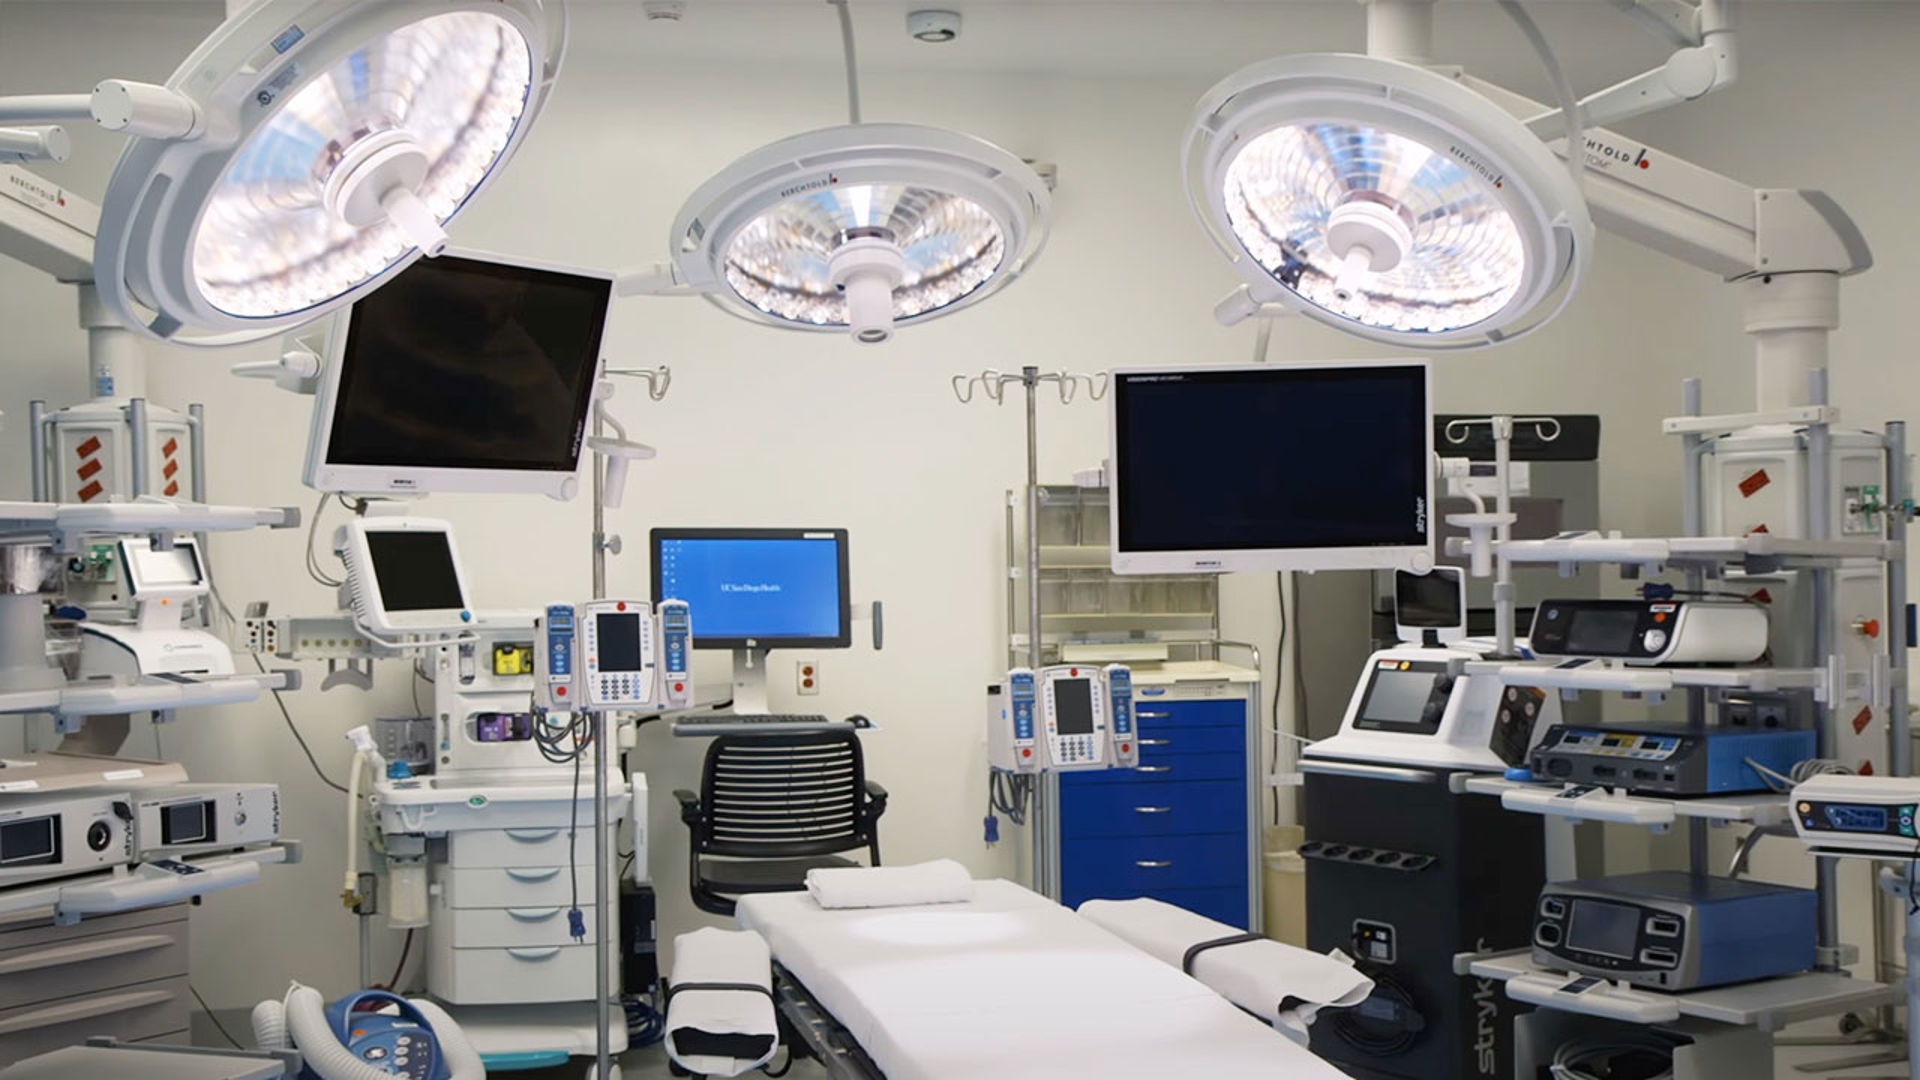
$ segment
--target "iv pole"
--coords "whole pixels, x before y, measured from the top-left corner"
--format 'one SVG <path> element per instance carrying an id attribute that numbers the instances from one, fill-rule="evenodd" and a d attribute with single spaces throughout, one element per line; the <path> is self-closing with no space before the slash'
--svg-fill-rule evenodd
<path id="1" fill-rule="evenodd" d="M 604 713 L 589 711 L 594 780 L 593 792 L 594 878 L 596 1068 L 591 1075 L 597 1080 L 608 1080 L 615 1075 L 611 1061 L 611 979 L 607 903 L 608 885 L 608 816 Z M 625 463 L 603 449 L 607 422 L 605 399 L 611 395 L 612 385 L 604 376 L 595 391 L 593 438 L 589 443 L 602 458 L 592 470 L 592 600 L 606 598 L 606 561 L 608 553 L 619 554 L 622 544 L 618 535 L 609 537 L 605 530 L 608 489 L 607 471 Z M 663 400 L 671 384 L 671 370 L 664 366 L 654 369 L 607 369 L 603 375 L 644 379 L 650 400 Z"/>
<path id="2" fill-rule="evenodd" d="M 1090 399 L 1103 400 L 1111 380 L 1105 372 L 1097 376 L 1063 371 L 1042 373 L 1037 366 L 1027 365 L 1017 374 L 988 369 L 976 376 L 954 375 L 951 381 L 956 398 L 963 404 L 970 404 L 977 389 L 997 405 L 1004 404 L 1005 387 L 1017 383 L 1025 389 L 1026 467 L 1025 513 L 1027 609 L 1027 666 L 1037 671 L 1043 666 L 1039 577 L 1040 547 L 1037 526 L 1039 508 L 1037 390 L 1042 382 L 1056 383 L 1062 405 L 1072 404 L 1080 384 L 1085 383 Z M 1044 772 L 1038 778 L 1029 825 L 1033 887 L 1055 901 L 1060 895 L 1057 869 L 1058 857 L 1046 833 L 1058 796 L 1057 778 Z M 1009 623 L 1011 628 L 1013 589 L 1009 589 Z M 1010 654 L 1017 643 L 1009 640 Z"/>

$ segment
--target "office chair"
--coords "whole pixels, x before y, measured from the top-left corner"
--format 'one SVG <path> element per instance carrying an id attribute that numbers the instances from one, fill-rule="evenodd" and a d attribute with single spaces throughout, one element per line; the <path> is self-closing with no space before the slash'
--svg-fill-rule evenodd
<path id="1" fill-rule="evenodd" d="M 807 733 L 718 736 L 706 751 L 700 795 L 684 789 L 673 792 L 690 833 L 689 887 L 696 906 L 709 913 L 732 916 L 737 897 L 751 893 L 797 891 L 805 888 L 805 875 L 810 869 L 858 865 L 840 854 L 866 848 L 871 865 L 881 865 L 876 823 L 886 809 L 887 791 L 864 776 L 862 749 L 854 730 Z"/>

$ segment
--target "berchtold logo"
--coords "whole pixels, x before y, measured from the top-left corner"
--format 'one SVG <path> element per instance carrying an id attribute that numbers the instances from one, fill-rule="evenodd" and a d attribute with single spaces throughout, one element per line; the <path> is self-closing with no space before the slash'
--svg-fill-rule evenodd
<path id="1" fill-rule="evenodd" d="M 837 184 L 838 180 L 837 175 L 829 173 L 826 177 L 807 181 L 784 188 L 778 194 L 779 199 L 785 199 L 797 194 L 818 190 Z"/>
<path id="2" fill-rule="evenodd" d="M 1585 148 L 1590 162 L 1605 167 L 1620 164 L 1647 170 L 1651 165 L 1647 149 L 1617 146 L 1589 134 L 1585 139 Z"/>
<path id="3" fill-rule="evenodd" d="M 1504 174 L 1482 161 L 1470 151 L 1456 144 L 1449 145 L 1449 152 L 1452 157 L 1472 170 L 1497 188 L 1504 187 Z"/>
<path id="4" fill-rule="evenodd" d="M 28 174 L 15 172 L 8 175 L 9 182 L 24 193 L 41 201 L 63 207 L 67 204 L 62 189 L 38 182 Z"/>

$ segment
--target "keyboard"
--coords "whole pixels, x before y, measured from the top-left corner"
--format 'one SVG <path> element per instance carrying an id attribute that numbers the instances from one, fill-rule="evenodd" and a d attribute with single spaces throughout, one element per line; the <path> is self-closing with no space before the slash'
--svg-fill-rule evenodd
<path id="1" fill-rule="evenodd" d="M 685 716 L 675 719 L 672 731 L 677 736 L 707 737 L 731 734 L 766 734 L 788 732 L 802 733 L 871 728 L 872 724 L 864 717 L 855 717 L 839 720 L 816 714 L 743 714 L 715 713 L 707 716 Z"/>

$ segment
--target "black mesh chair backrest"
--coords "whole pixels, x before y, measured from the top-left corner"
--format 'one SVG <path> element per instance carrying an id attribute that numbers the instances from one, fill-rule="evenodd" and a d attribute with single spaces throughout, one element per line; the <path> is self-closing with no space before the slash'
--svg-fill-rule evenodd
<path id="1" fill-rule="evenodd" d="M 703 774 L 704 852 L 721 856 L 775 858 L 830 854 L 870 845 L 872 828 L 862 813 L 864 767 L 860 743 L 852 730 L 814 733 L 721 736 L 708 747 Z"/>

